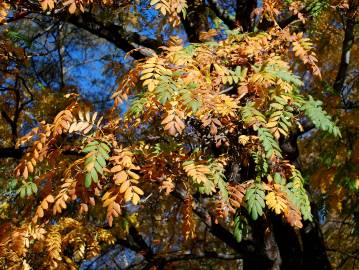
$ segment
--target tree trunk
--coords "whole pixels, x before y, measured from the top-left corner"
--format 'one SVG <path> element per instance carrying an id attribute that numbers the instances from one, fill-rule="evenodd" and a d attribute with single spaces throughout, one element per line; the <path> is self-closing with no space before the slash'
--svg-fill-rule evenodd
<path id="1" fill-rule="evenodd" d="M 262 220 L 256 221 L 252 227 L 253 231 L 253 236 L 256 246 L 256 254 L 244 260 L 244 270 L 296 270 L 311 269 L 330 270 L 331 266 L 327 256 L 325 246 L 319 225 L 316 221 L 310 222 L 306 222 L 301 230 L 297 230 L 282 221 L 280 217 L 271 214 L 266 221 Z"/>

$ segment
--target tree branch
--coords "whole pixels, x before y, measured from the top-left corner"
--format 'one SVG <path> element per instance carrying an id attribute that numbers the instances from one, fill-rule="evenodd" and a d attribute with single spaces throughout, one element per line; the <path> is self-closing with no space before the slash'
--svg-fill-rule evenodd
<path id="1" fill-rule="evenodd" d="M 152 251 L 138 231 L 135 227 L 131 226 L 129 229 L 128 239 L 117 239 L 117 240 L 114 246 L 109 248 L 107 252 L 103 253 L 97 257 L 89 264 L 84 268 L 84 270 L 93 269 L 92 266 L 96 267 L 96 263 L 101 261 L 102 259 L 107 257 L 109 252 L 111 252 L 115 247 L 116 249 L 116 245 L 119 245 L 132 250 L 142 255 L 145 259 L 146 260 L 150 262 L 154 260 L 154 255 Z"/>
<path id="2" fill-rule="evenodd" d="M 303 24 L 299 19 L 297 14 L 293 14 L 277 22 L 280 28 L 284 28 L 288 26 L 292 23 L 296 21 L 301 22 L 299 23 Z M 313 6 L 309 7 L 303 7 L 299 12 L 304 15 L 309 16 L 311 12 L 315 7 L 316 6 Z M 271 25 L 267 23 L 265 23 L 259 28 L 266 31 Z"/>
<path id="3" fill-rule="evenodd" d="M 154 261 L 148 266 L 158 266 L 158 269 L 162 269 L 166 266 L 165 265 L 171 262 L 182 261 L 192 260 L 209 259 L 233 260 L 237 260 L 242 258 L 240 255 L 236 254 L 228 254 L 213 252 L 206 252 L 208 251 L 200 252 L 196 253 L 188 252 L 185 253 L 180 251 L 181 252 L 174 253 L 170 253 L 172 254 L 167 253 L 159 255 L 156 255 Z"/>
<path id="4" fill-rule="evenodd" d="M 133 32 L 129 32 L 125 30 L 123 26 L 112 24 L 107 25 L 100 21 L 96 19 L 94 15 L 88 12 L 80 14 L 73 15 L 63 18 L 63 14 L 57 15 L 56 18 L 68 22 L 77 27 L 85 30 L 97 36 L 105 39 L 113 44 L 118 48 L 126 52 L 134 51 L 131 56 L 136 59 L 140 59 L 147 56 L 144 50 L 140 50 L 132 51 L 141 47 L 149 48 L 155 51 L 163 44 L 157 40 L 151 39 Z"/>
<path id="5" fill-rule="evenodd" d="M 25 148 L 22 148 L 16 149 L 13 147 L 6 147 L 4 148 L 0 148 L 0 158 L 13 158 L 20 159 L 22 156 L 24 152 Z"/>
<path id="6" fill-rule="evenodd" d="M 354 28 L 356 23 L 354 18 L 347 18 L 347 22 L 346 22 L 344 38 L 342 47 L 341 60 L 339 65 L 339 69 L 334 83 L 333 86 L 334 89 L 337 94 L 341 94 L 345 81 L 347 74 L 350 61 L 350 57 L 352 46 L 353 48 L 354 40 Z"/>
<path id="7" fill-rule="evenodd" d="M 208 0 L 208 7 L 214 12 L 216 16 L 220 19 L 231 29 L 235 28 L 236 24 L 235 22 L 235 18 L 228 13 L 225 9 L 221 8 L 217 0 Z"/>
<path id="8" fill-rule="evenodd" d="M 51 12 L 43 12 L 38 4 L 28 1 L 19 7 L 20 11 L 14 18 L 10 18 L 6 21 L 9 23 L 22 19 L 31 14 L 39 14 L 42 16 L 50 17 L 64 22 L 68 22 L 77 27 L 85 30 L 97 36 L 105 39 L 113 44 L 118 48 L 128 52 L 135 50 L 131 55 L 133 58 L 138 59 L 148 56 L 146 50 L 140 50 L 141 47 L 149 48 L 156 51 L 159 47 L 163 45 L 160 41 L 152 39 L 134 32 L 127 31 L 122 25 L 114 23 L 107 24 L 97 19 L 95 15 L 88 11 L 83 13 L 69 14 L 63 9 L 55 10 Z M 24 12 L 20 9 L 27 10 Z"/>

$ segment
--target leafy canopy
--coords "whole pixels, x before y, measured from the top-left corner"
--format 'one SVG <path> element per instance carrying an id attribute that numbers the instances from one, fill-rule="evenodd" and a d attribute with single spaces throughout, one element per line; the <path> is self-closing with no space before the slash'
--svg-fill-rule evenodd
<path id="1" fill-rule="evenodd" d="M 15 233 L 31 232 L 22 236 L 28 243 L 23 244 L 20 258 L 25 256 L 29 249 L 36 253 L 34 242 L 44 242 L 49 255 L 42 265 L 55 268 L 61 264 L 71 264 L 71 260 L 65 260 L 60 246 L 72 244 L 70 235 L 85 234 L 87 238 L 76 238 L 74 260 L 85 258 L 84 245 L 95 247 L 86 249 L 87 257 L 98 254 L 99 242 L 111 243 L 113 239 L 101 230 L 95 243 L 91 237 L 96 228 L 86 228 L 84 232 L 78 232 L 73 219 L 62 219 L 46 233 L 43 228 L 45 220 L 64 212 L 71 204 L 80 214 L 91 213 L 91 208 L 100 203 L 106 213 L 106 221 L 110 227 L 120 218 L 126 205 L 146 204 L 146 187 L 150 186 L 167 195 L 183 190 L 186 194 L 186 205 L 184 213 L 184 237 L 188 238 L 194 235 L 191 213 L 191 199 L 194 194 L 199 193 L 213 201 L 219 216 L 233 226 L 235 238 L 241 242 L 249 218 L 255 220 L 270 212 L 280 216 L 293 227 L 302 228 L 302 220 L 311 220 L 310 203 L 304 187 L 304 181 L 300 173 L 282 151 L 281 144 L 295 129 L 301 129 L 299 118 L 307 116 L 317 128 L 339 137 L 340 132 L 331 119 L 322 109 L 319 102 L 300 93 L 301 79 L 293 73 L 292 63 L 300 61 L 319 78 L 320 74 L 310 40 L 299 34 L 291 33 L 288 28 L 273 27 L 266 32 L 244 33 L 237 31 L 227 31 L 225 40 L 183 45 L 179 37 L 172 37 L 168 45 L 161 48 L 162 52 L 137 61 L 133 68 L 126 74 L 113 95 L 115 106 L 107 113 L 90 112 L 84 102 L 75 94 L 67 95 L 68 106 L 56 115 L 52 123 L 43 123 L 18 141 L 18 145 L 27 146 L 27 151 L 15 169 L 16 176 L 24 183 L 19 190 L 20 197 L 38 196 L 41 201 L 36 207 L 31 223 L 25 225 Z M 175 1 L 176 5 L 168 5 L 171 1 L 157 0 L 150 3 L 164 15 L 170 13 L 170 21 L 176 26 L 179 12 L 185 13 L 186 1 Z M 68 1 L 62 4 L 72 13 L 83 10 L 86 1 Z M 235 175 L 226 174 L 227 168 L 235 162 L 242 170 Z M 45 0 L 40 3 L 44 10 L 53 9 L 57 1 Z M 117 108 L 122 102 L 129 103 L 129 108 L 123 115 L 119 115 Z M 0 254 L 10 254 L 13 246 L 1 250 Z M 68 151 L 76 152 L 70 158 L 66 155 Z M 62 233 L 70 228 L 70 233 Z"/>

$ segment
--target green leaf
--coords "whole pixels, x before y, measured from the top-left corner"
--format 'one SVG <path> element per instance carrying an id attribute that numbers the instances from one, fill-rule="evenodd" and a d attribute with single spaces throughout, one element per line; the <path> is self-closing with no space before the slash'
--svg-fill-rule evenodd
<path id="1" fill-rule="evenodd" d="M 253 220 L 257 220 L 257 218 L 263 214 L 263 209 L 265 206 L 265 195 L 263 185 L 258 183 L 246 190 L 246 193 L 245 198 L 247 203 L 247 207 L 248 211 L 252 217 Z"/>
<path id="2" fill-rule="evenodd" d="M 100 143 L 96 140 L 95 140 L 91 142 L 86 146 L 92 146 L 97 145 Z"/>
<path id="3" fill-rule="evenodd" d="M 108 159 L 109 157 L 108 153 L 104 148 L 100 147 L 98 148 L 99 154 L 101 154 L 104 159 Z"/>
<path id="4" fill-rule="evenodd" d="M 94 154 L 92 155 L 86 159 L 84 165 L 85 163 L 85 166 L 90 163 L 94 162 L 96 159 L 96 155 Z"/>
<path id="5" fill-rule="evenodd" d="M 271 103 L 270 106 L 271 107 L 277 110 L 283 110 L 284 106 L 282 104 L 276 103 Z"/>
<path id="6" fill-rule="evenodd" d="M 110 148 L 107 144 L 102 142 L 102 144 L 101 142 L 99 146 L 103 149 L 104 149 L 104 152 L 105 150 L 108 154 L 110 152 Z"/>
<path id="7" fill-rule="evenodd" d="M 91 173 L 87 173 L 85 177 L 85 187 L 88 188 L 90 187 L 92 182 L 91 177 Z"/>
<path id="8" fill-rule="evenodd" d="M 82 152 L 87 153 L 91 152 L 95 150 L 97 150 L 97 145 L 87 145 L 82 151 Z"/>
<path id="9" fill-rule="evenodd" d="M 8 37 L 15 43 L 18 42 L 24 42 L 28 48 L 29 47 L 30 47 L 32 43 L 31 40 L 27 36 L 20 33 L 16 31 L 12 30 L 5 32 Z"/>
<path id="10" fill-rule="evenodd" d="M 142 96 L 143 95 L 137 95 L 132 101 L 130 105 L 129 109 L 127 113 L 127 115 L 131 116 L 132 115 L 136 117 L 138 117 L 143 113 L 145 105 L 147 102 L 148 101 L 147 98 Z"/>
<path id="11" fill-rule="evenodd" d="M 96 159 L 96 160 L 102 168 L 106 166 L 106 161 L 104 157 L 100 155 L 98 155 Z"/>
<path id="12" fill-rule="evenodd" d="M 96 183 L 98 182 L 98 175 L 95 169 L 94 169 L 90 172 L 92 180 Z"/>
<path id="13" fill-rule="evenodd" d="M 97 172 L 102 175 L 103 173 L 103 167 L 97 162 L 96 161 L 94 166 Z"/>
<path id="14" fill-rule="evenodd" d="M 178 91 L 177 87 L 173 81 L 173 80 L 166 76 L 160 76 L 159 80 L 160 80 L 159 84 L 157 86 L 155 91 L 157 98 L 160 103 L 164 105 L 166 103 L 171 100 L 172 96 L 176 94 Z"/>
<path id="15" fill-rule="evenodd" d="M 31 182 L 30 184 L 32 189 L 32 193 L 35 194 L 37 193 L 38 189 L 35 183 Z"/>
<path id="16" fill-rule="evenodd" d="M 254 103 L 252 102 L 250 102 L 243 107 L 241 112 L 243 120 L 247 125 L 254 125 L 258 127 L 261 125 L 265 125 L 266 121 L 265 116 L 259 111 L 254 107 Z"/>
<path id="17" fill-rule="evenodd" d="M 213 191 L 214 187 L 214 184 L 213 183 L 209 181 L 206 181 L 202 183 L 200 184 L 202 185 L 194 184 L 198 186 L 198 191 L 202 194 L 211 195 Z"/>
<path id="18" fill-rule="evenodd" d="M 27 196 L 31 196 L 32 194 L 32 188 L 30 184 L 28 183 L 26 186 L 26 194 Z"/>
<path id="19" fill-rule="evenodd" d="M 270 131 L 266 128 L 259 128 L 258 131 L 258 136 L 261 143 L 264 149 L 266 154 L 266 158 L 269 159 L 273 156 L 271 155 L 276 155 L 277 157 L 282 158 L 281 151 L 278 143 L 274 138 Z"/>
<path id="20" fill-rule="evenodd" d="M 274 176 L 274 180 L 276 184 L 280 184 L 281 185 L 285 184 L 285 179 L 283 179 L 281 175 L 279 173 L 275 173 Z"/>
<path id="21" fill-rule="evenodd" d="M 304 111 L 305 115 L 310 119 L 315 126 L 315 127 L 324 131 L 326 131 L 335 136 L 340 138 L 341 134 L 339 128 L 332 122 L 331 118 L 321 107 L 322 102 L 314 100 L 311 96 L 309 96 L 309 100 L 305 101 L 301 108 L 302 111 Z"/>
<path id="22" fill-rule="evenodd" d="M 290 179 L 291 183 L 290 181 L 286 186 L 286 189 L 285 189 L 287 193 L 289 198 L 293 203 L 300 211 L 302 215 L 304 220 L 312 220 L 311 208 L 309 199 L 306 191 L 303 186 L 304 180 L 300 172 L 296 169 L 293 169 L 295 170 L 292 170 L 292 175 Z"/>
<path id="23" fill-rule="evenodd" d="M 220 194 L 223 200 L 227 200 L 228 198 L 227 182 L 225 181 L 226 179 L 224 173 L 224 169 L 221 165 L 216 162 L 211 162 L 210 160 L 210 165 L 211 175 L 209 175 L 209 180 L 210 178 L 219 190 L 220 192 Z"/>
<path id="24" fill-rule="evenodd" d="M 26 193 L 26 186 L 21 186 L 19 190 L 20 194 L 20 197 L 23 198 L 25 197 Z"/>
<path id="25" fill-rule="evenodd" d="M 237 242 L 241 242 L 248 232 L 247 222 L 245 218 L 236 213 L 235 217 L 234 218 L 234 225 L 233 234 Z"/>

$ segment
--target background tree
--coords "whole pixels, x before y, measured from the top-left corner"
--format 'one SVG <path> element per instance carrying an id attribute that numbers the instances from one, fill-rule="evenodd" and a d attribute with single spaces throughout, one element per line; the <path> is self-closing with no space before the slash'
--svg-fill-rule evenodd
<path id="1" fill-rule="evenodd" d="M 0 56 L 0 110 L 2 190 L 0 200 L 0 266 L 7 268 L 78 268 L 88 269 L 115 268 L 186 268 L 305 269 L 355 268 L 357 261 L 357 192 L 358 188 L 356 103 L 357 77 L 356 46 L 358 1 L 251 1 L 193 1 L 177 0 L 131 1 L 3 1 L 0 5 L 1 41 Z M 337 124 L 321 108 L 321 104 Z"/>

